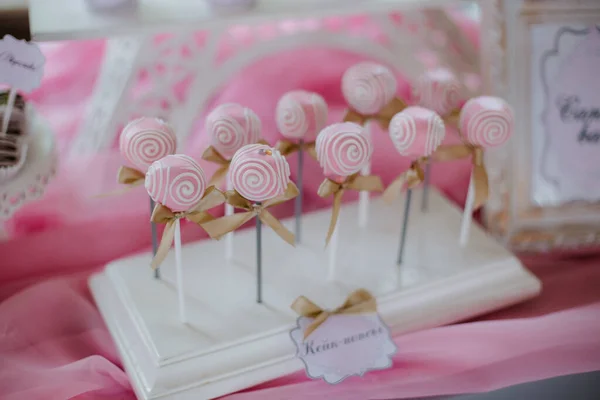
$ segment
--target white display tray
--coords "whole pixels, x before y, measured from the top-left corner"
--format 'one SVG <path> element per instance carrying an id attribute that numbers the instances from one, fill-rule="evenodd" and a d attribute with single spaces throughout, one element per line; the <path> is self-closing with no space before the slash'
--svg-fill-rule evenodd
<path id="1" fill-rule="evenodd" d="M 357 226 L 357 204 L 345 204 L 341 212 L 337 280 L 328 282 L 328 254 L 324 247 L 324 239 L 329 221 L 330 209 L 304 215 L 304 242 L 293 249 L 267 228 L 263 229 L 263 268 L 264 278 L 263 305 L 255 304 L 255 231 L 251 229 L 235 232 L 235 259 L 229 263 L 224 260 L 224 243 L 207 240 L 183 246 L 185 289 L 189 324 L 183 325 L 178 321 L 177 297 L 174 285 L 174 263 L 172 251 L 161 269 L 164 281 L 155 280 L 149 268 L 150 253 L 112 262 L 103 273 L 90 278 L 91 290 L 117 345 L 135 391 L 140 399 L 198 400 L 212 398 L 243 389 L 303 369 L 303 363 L 294 357 L 295 348 L 288 334 L 297 317 L 289 307 L 297 296 L 304 295 L 324 308 L 338 307 L 353 289 L 364 288 L 376 295 L 380 313 L 395 335 L 463 320 L 529 299 L 540 293 L 541 283 L 521 265 L 518 260 L 474 224 L 470 244 L 464 249 L 458 245 L 461 211 L 435 191 L 430 190 L 429 212 L 423 213 L 415 203 L 409 221 L 409 231 L 404 265 L 396 266 L 402 208 L 401 200 L 391 208 L 378 199 L 372 201 L 369 228 L 361 231 Z M 283 221 L 292 229 L 293 219 Z"/>

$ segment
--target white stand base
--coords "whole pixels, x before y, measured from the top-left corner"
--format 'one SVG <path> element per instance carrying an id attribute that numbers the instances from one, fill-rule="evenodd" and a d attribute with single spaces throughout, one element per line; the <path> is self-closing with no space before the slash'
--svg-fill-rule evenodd
<path id="1" fill-rule="evenodd" d="M 263 232 L 264 305 L 255 304 L 255 234 L 252 228 L 235 234 L 235 258 L 229 262 L 224 261 L 224 242 L 204 241 L 183 246 L 188 324 L 180 324 L 177 315 L 177 295 L 173 284 L 175 271 L 173 253 L 161 267 L 164 281 L 154 280 L 149 267 L 150 255 L 146 254 L 113 262 L 100 274 L 91 278 L 90 287 L 117 345 L 139 399 L 197 400 L 218 397 L 302 369 L 302 363 L 294 358 L 295 348 L 288 334 L 297 317 L 289 307 L 298 295 L 304 295 L 325 308 L 338 307 L 353 289 L 365 288 L 377 296 L 380 313 L 395 335 L 463 320 L 537 296 L 541 288 L 540 282 L 520 265 L 517 259 L 474 224 L 469 246 L 462 248 L 458 245 L 461 212 L 435 191 L 431 189 L 429 213 L 424 214 L 415 206 L 410 217 L 405 263 L 400 267 L 395 264 L 398 248 L 402 206 L 399 202 L 391 208 L 374 198 L 368 229 L 357 229 L 357 204 L 344 205 L 341 213 L 337 278 L 335 282 L 327 282 L 327 253 L 323 248 L 331 210 L 325 210 L 306 215 L 303 222 L 305 242 L 293 249 L 266 227 Z M 290 219 L 284 222 L 291 228 L 294 221 Z"/>

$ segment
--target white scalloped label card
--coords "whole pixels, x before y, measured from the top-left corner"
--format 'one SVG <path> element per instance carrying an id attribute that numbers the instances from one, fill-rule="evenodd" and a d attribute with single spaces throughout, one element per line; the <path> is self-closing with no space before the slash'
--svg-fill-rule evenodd
<path id="1" fill-rule="evenodd" d="M 0 83 L 8 84 L 13 88 L 28 92 L 40 86 L 44 71 L 45 57 L 37 44 L 17 39 L 10 35 L 5 35 L 0 41 Z"/>
<path id="2" fill-rule="evenodd" d="M 337 384 L 352 376 L 361 376 L 370 371 L 387 369 L 393 365 L 392 357 L 397 352 L 397 348 L 391 337 L 391 332 L 377 313 L 334 315 L 330 316 L 314 331 L 304 340 L 304 332 L 314 319 L 303 317 L 298 318 L 297 326 L 289 333 L 296 347 L 296 356 L 304 363 L 307 376 L 312 379 L 321 379 L 330 384 Z"/>

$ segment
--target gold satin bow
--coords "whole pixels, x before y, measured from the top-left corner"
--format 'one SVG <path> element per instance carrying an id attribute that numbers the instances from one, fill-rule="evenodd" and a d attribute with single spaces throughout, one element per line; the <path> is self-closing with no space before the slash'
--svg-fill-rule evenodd
<path id="1" fill-rule="evenodd" d="M 362 114 L 350 108 L 346 113 L 343 119 L 343 122 L 353 122 L 363 126 L 368 120 L 374 120 L 378 122 L 384 130 L 388 129 L 392 118 L 398 113 L 404 110 L 407 106 L 405 102 L 399 98 L 394 98 L 391 102 L 386 105 L 379 113 L 371 115 Z"/>
<path id="2" fill-rule="evenodd" d="M 332 215 L 326 240 L 326 245 L 328 244 L 335 230 L 339 216 L 342 199 L 343 195 L 346 190 L 351 190 L 375 192 L 379 192 L 383 191 L 383 185 L 379 176 L 363 176 L 358 174 L 354 174 L 346 178 L 343 182 L 339 183 L 327 178 L 323 181 L 318 190 L 318 195 L 323 198 L 333 195 L 334 196 L 332 212 Z"/>
<path id="3" fill-rule="evenodd" d="M 307 152 L 313 159 L 317 160 L 317 155 L 315 147 L 317 142 L 305 142 L 299 143 L 284 139 L 277 142 L 275 148 L 285 157 L 300 150 Z"/>
<path id="4" fill-rule="evenodd" d="M 145 174 L 142 172 L 134 168 L 123 166 L 121 166 L 118 171 L 117 176 L 117 183 L 127 185 L 131 188 L 133 188 L 144 184 L 145 178 Z"/>
<path id="5" fill-rule="evenodd" d="M 453 110 L 447 115 L 443 117 L 442 118 L 446 126 L 452 126 L 456 128 L 458 128 L 459 124 L 460 116 L 461 109 L 456 109 L 454 110 Z"/>
<path id="6" fill-rule="evenodd" d="M 201 158 L 204 160 L 217 164 L 219 167 L 214 173 L 209 181 L 209 185 L 215 185 L 219 184 L 226 175 L 229 169 L 230 163 L 231 161 L 224 158 L 213 146 L 209 146 L 204 152 Z"/>
<path id="7" fill-rule="evenodd" d="M 226 202 L 236 208 L 246 210 L 246 212 L 238 213 L 205 222 L 201 225 L 213 239 L 219 239 L 228 233 L 234 231 L 254 217 L 259 218 L 262 222 L 270 227 L 284 240 L 293 246 L 295 245 L 295 235 L 282 225 L 280 221 L 271 214 L 267 209 L 274 206 L 295 198 L 299 193 L 298 189 L 294 183 L 290 182 L 284 194 L 275 198 L 268 200 L 261 204 L 257 204 L 245 198 L 235 190 L 225 192 Z"/>
<path id="8" fill-rule="evenodd" d="M 166 257 L 173 242 L 175 231 L 175 222 L 180 219 L 184 218 L 200 226 L 204 223 L 214 219 L 214 217 L 205 211 L 222 204 L 225 200 L 225 195 L 218 189 L 211 185 L 206 191 L 199 204 L 190 211 L 182 212 L 174 212 L 167 207 L 161 204 L 156 204 L 151 217 L 151 221 L 158 224 L 166 224 L 161 241 L 151 265 L 153 269 L 157 269 L 162 263 Z"/>
<path id="9" fill-rule="evenodd" d="M 343 305 L 331 311 L 324 310 L 302 295 L 296 299 L 291 306 L 294 311 L 301 316 L 314 319 L 306 329 L 304 333 L 304 340 L 311 334 L 332 315 L 350 315 L 370 313 L 377 313 L 377 307 L 376 300 L 366 289 L 358 289 L 349 295 L 346 299 Z"/>
<path id="10" fill-rule="evenodd" d="M 385 202 L 389 204 L 393 202 L 401 191 L 405 184 L 409 188 L 413 188 L 424 181 L 424 173 L 422 164 L 428 162 L 428 159 L 424 157 L 417 160 L 412 163 L 408 170 L 407 170 L 400 175 L 387 187 L 382 196 Z"/>
<path id="11" fill-rule="evenodd" d="M 455 160 L 464 158 L 471 157 L 473 168 L 473 182 L 475 195 L 474 200 L 474 210 L 478 209 L 485 204 L 489 195 L 489 186 L 488 177 L 484 162 L 484 148 L 466 143 L 459 145 L 451 145 L 441 146 L 436 150 L 432 156 L 433 160 L 442 162 Z"/>

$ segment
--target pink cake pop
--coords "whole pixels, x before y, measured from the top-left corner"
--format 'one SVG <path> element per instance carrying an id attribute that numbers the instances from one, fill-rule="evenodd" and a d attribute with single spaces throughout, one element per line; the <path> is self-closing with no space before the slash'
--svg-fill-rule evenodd
<path id="1" fill-rule="evenodd" d="M 389 203 L 395 198 L 405 185 L 407 187 L 402 228 L 400 238 L 400 244 L 397 261 L 398 265 L 402 264 L 403 260 L 412 196 L 412 188 L 422 182 L 425 177 L 421 164 L 427 161 L 428 159 L 441 143 L 445 135 L 445 127 L 443 121 L 439 115 L 431 110 L 416 106 L 407 108 L 393 117 L 390 124 L 389 130 L 392 141 L 401 155 L 411 158 L 411 166 L 391 183 L 385 191 L 383 195 L 384 200 Z"/>
<path id="2" fill-rule="evenodd" d="M 343 76 L 342 81 L 342 89 L 343 95 L 348 105 L 361 114 L 370 115 L 376 114 L 382 110 L 385 106 L 393 100 L 396 93 L 397 82 L 391 71 L 387 68 L 381 65 L 370 62 L 363 62 L 350 67 Z"/>
<path id="3" fill-rule="evenodd" d="M 123 130 L 120 137 L 120 150 L 123 157 L 141 171 L 145 171 L 154 162 L 161 159 L 166 156 L 175 153 L 177 145 L 177 139 L 174 131 L 166 122 L 159 118 L 143 117 L 130 122 Z"/>
<path id="4" fill-rule="evenodd" d="M 207 116 L 205 126 L 207 133 L 210 137 L 210 143 L 218 153 L 229 161 L 233 156 L 242 146 L 259 142 L 261 133 L 261 122 L 259 118 L 253 111 L 238 104 L 231 103 L 221 105 L 216 108 Z"/>
<path id="5" fill-rule="evenodd" d="M 373 148 L 370 136 L 360 125 L 353 123 L 348 122 L 333 124 L 322 130 L 317 137 L 316 144 L 317 157 L 325 175 L 333 175 L 344 177 L 352 175 L 359 172 L 371 158 L 373 152 Z"/>
<path id="6" fill-rule="evenodd" d="M 344 122 L 330 125 L 321 131 L 317 137 L 316 144 L 317 158 L 324 171 L 326 178 L 318 189 L 318 195 L 323 198 L 333 196 L 333 205 L 332 214 L 326 239 L 326 245 L 331 240 L 336 228 L 343 195 L 345 191 L 350 190 L 373 192 L 379 192 L 384 189 L 380 178 L 376 176 L 358 174 L 370 161 L 373 152 L 373 148 L 370 135 L 362 126 L 351 122 Z"/>
<path id="7" fill-rule="evenodd" d="M 145 186 L 150 197 L 156 202 L 161 204 L 174 212 L 181 212 L 188 211 L 198 204 L 203 197 L 207 184 L 204 172 L 195 160 L 188 156 L 179 154 L 177 155 L 169 155 L 153 163 L 148 169 L 145 180 Z"/>
<path id="8" fill-rule="evenodd" d="M 319 94 L 303 91 L 292 91 L 285 94 L 279 101 L 276 108 L 276 121 L 278 129 L 284 137 L 291 139 L 297 139 L 312 142 L 315 140 L 318 133 L 326 124 L 328 111 L 326 102 Z"/>
<path id="9" fill-rule="evenodd" d="M 229 173 L 234 189 L 246 199 L 256 202 L 262 202 L 284 194 L 290 181 L 290 170 L 287 160 L 276 150 L 267 145 L 259 144 L 246 145 L 237 152 L 232 159 Z"/>
<path id="10" fill-rule="evenodd" d="M 501 145 L 505 143 L 513 133 L 514 125 L 514 119 L 511 107 L 502 99 L 494 97 L 482 96 L 470 100 L 462 107 L 459 124 L 461 133 L 472 155 L 473 169 L 461 225 L 459 243 L 464 247 L 468 242 L 473 211 L 484 205 L 489 196 L 488 177 L 483 160 L 484 149 Z"/>
<path id="11" fill-rule="evenodd" d="M 505 143 L 514 131 L 514 115 L 511 107 L 501 98 L 485 96 L 470 99 L 463 107 L 460 116 L 460 129 L 466 140 L 470 144 L 485 148 L 499 146 Z"/>
<path id="12" fill-rule="evenodd" d="M 456 77 L 450 70 L 443 68 L 431 70 L 420 76 L 415 85 L 415 100 L 418 105 L 429 108 L 442 116 L 446 116 L 458 107 L 460 99 L 460 91 L 461 87 L 460 83 Z"/>
<path id="13" fill-rule="evenodd" d="M 445 128 L 442 118 L 436 113 L 428 109 L 416 106 L 412 106 L 397 114 L 392 118 L 389 131 L 393 144 L 401 155 L 416 159 L 430 156 L 443 141 L 445 134 Z"/>

